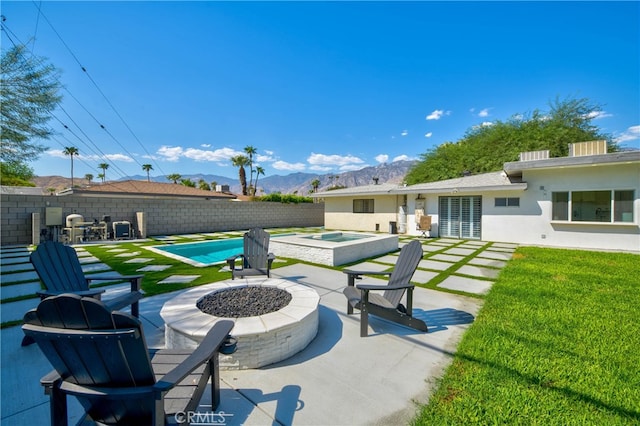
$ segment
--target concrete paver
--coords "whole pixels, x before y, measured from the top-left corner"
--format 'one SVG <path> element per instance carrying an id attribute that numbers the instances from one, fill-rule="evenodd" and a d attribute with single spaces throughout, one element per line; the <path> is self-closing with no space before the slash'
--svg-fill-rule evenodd
<path id="1" fill-rule="evenodd" d="M 272 276 L 287 279 L 310 286 L 321 296 L 319 334 L 306 349 L 286 360 L 257 370 L 221 371 L 222 402 L 216 413 L 225 415 L 225 425 L 297 424 L 308 425 L 406 424 L 415 415 L 416 403 L 426 403 L 438 378 L 447 366 L 464 331 L 471 325 L 481 306 L 482 300 L 435 290 L 416 288 L 414 292 L 414 316 L 427 321 L 429 333 L 421 333 L 375 317 L 370 317 L 368 338 L 359 338 L 359 313 L 346 315 L 346 300 L 342 292 L 348 277 L 340 271 L 303 264 L 294 264 L 272 270 Z M 10 398 L 6 392 L 2 393 L 1 420 L 3 425 L 47 424 L 49 417 L 49 403 L 38 382 L 51 368 L 36 346 L 19 347 L 23 334 L 18 326 L 0 330 L 2 343 L 2 386 L 6 389 L 20 386 L 21 398 Z M 158 312 L 165 302 L 182 291 L 145 298 L 140 302 L 141 318 L 149 348 L 164 348 L 164 324 Z M 484 274 L 485 270 L 498 271 L 484 266 L 504 266 L 512 253 L 484 251 L 459 270 Z M 450 275 L 438 287 L 480 294 L 486 293 L 492 285 L 490 281 Z M 417 270 L 413 280 L 417 282 L 427 282 L 453 263 L 438 261 L 432 256 L 422 261 L 419 267 L 433 270 Z M 389 255 L 349 267 L 362 270 L 384 270 L 392 267 L 392 263 L 386 264 L 375 262 L 391 262 L 396 256 Z M 430 248 L 444 250 L 461 242 L 457 240 L 441 240 L 440 244 L 423 244 L 426 257 Z M 69 415 L 71 423 L 77 421 L 83 410 L 73 398 L 69 398 Z M 103 299 L 108 299 L 128 290 L 129 283 L 109 287 Z M 29 299 L 16 309 L 21 315 L 36 304 L 38 299 Z M 385 284 L 383 278 L 367 277 L 358 283 Z M 460 248 L 464 250 L 476 250 L 486 243 L 479 242 Z M 445 259 L 456 263 L 462 256 L 450 256 Z M 5 305 L 1 313 L 5 322 Z M 28 369 L 15 367 L 28 364 Z"/>

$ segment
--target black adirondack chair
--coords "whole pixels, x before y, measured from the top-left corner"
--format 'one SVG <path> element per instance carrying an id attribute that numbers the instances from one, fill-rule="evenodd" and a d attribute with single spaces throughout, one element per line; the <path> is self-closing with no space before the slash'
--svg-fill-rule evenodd
<path id="1" fill-rule="evenodd" d="M 44 299 L 36 309 L 25 314 L 23 329 L 26 336 L 33 338 L 55 369 L 40 380 L 50 398 L 51 425 L 67 425 L 67 395 L 74 395 L 85 409 L 86 417 L 83 421 L 114 425 L 157 425 L 185 423 L 190 412 L 197 413 L 200 400 L 211 376 L 212 412 L 217 407 L 220 399 L 218 367 L 218 350 L 229 334 L 234 325 L 232 321 L 224 320 L 217 322 L 197 349 L 167 349 L 157 351 L 151 360 L 140 321 L 125 312 L 111 311 L 102 301 L 69 293 Z"/>
<path id="2" fill-rule="evenodd" d="M 417 330 L 427 332 L 427 326 L 423 321 L 412 316 L 413 294 L 414 285 L 410 281 L 423 255 L 422 247 L 420 241 L 414 240 L 402 248 L 393 272 L 384 272 L 343 270 L 348 276 L 348 284 L 343 292 L 348 300 L 347 313 L 352 314 L 354 308 L 359 309 L 361 316 L 361 323 L 360 335 L 365 338 L 368 334 L 368 315 L 372 314 Z M 389 275 L 388 285 L 355 284 L 355 279 L 361 279 L 363 275 Z M 405 293 L 407 294 L 406 307 L 401 302 Z M 375 291 L 384 291 L 381 295 Z"/>
<path id="3" fill-rule="evenodd" d="M 237 276 L 243 277 L 245 276 L 266 275 L 270 278 L 270 271 L 272 263 L 275 258 L 274 254 L 268 252 L 269 248 L 270 234 L 260 228 L 253 228 L 244 234 L 243 253 L 232 256 L 226 260 L 232 273 L 232 280 Z M 239 269 L 237 267 L 236 262 L 240 258 L 242 261 Z"/>
<path id="4" fill-rule="evenodd" d="M 116 275 L 112 276 L 88 277 L 84 275 L 80 262 L 74 249 L 55 241 L 46 241 L 38 246 L 36 250 L 30 254 L 30 260 L 46 289 L 36 292 L 42 299 L 64 293 L 72 293 L 82 296 L 87 296 L 100 299 L 105 290 L 98 288 L 90 288 L 90 281 L 109 281 L 122 280 L 131 282 L 131 292 L 111 300 L 106 304 L 113 310 L 119 310 L 131 304 L 131 314 L 138 318 L 139 312 L 139 306 L 138 302 L 143 296 L 140 290 L 142 275 L 126 276 Z"/>

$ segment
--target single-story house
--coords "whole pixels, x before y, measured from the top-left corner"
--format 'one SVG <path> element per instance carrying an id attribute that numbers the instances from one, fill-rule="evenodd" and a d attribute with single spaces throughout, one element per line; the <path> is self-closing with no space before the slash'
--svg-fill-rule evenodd
<path id="1" fill-rule="evenodd" d="M 432 220 L 430 236 L 515 243 L 531 245 L 640 252 L 640 151 L 627 151 L 607 153 L 605 141 L 571 144 L 569 157 L 549 158 L 548 151 L 521 153 L 519 161 L 505 163 L 502 171 L 467 176 L 435 182 L 407 186 L 386 184 L 372 185 L 320 192 L 312 195 L 325 201 L 325 228 L 332 229 L 396 232 L 411 235 L 420 235 L 417 225 L 422 215 L 430 215 Z"/>

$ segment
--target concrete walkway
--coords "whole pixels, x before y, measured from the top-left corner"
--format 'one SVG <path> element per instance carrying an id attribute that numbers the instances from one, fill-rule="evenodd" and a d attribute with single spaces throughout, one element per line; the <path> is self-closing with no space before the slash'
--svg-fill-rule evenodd
<path id="1" fill-rule="evenodd" d="M 319 334 L 306 349 L 285 361 L 255 370 L 221 371 L 222 386 L 221 403 L 217 411 L 217 424 L 240 425 L 290 424 L 309 425 L 405 424 L 416 414 L 417 404 L 426 403 L 436 380 L 447 366 L 464 331 L 471 325 L 481 306 L 482 299 L 417 287 L 414 296 L 414 314 L 424 320 L 430 328 L 429 333 L 420 333 L 371 316 L 369 337 L 359 338 L 359 315 L 346 316 L 346 300 L 342 294 L 347 278 L 342 272 L 300 263 L 274 270 L 273 276 L 291 280 L 313 287 L 321 295 Z M 22 332 L 20 327 L 9 327 L 1 331 L 2 425 L 48 424 L 49 405 L 38 380 L 51 369 L 36 345 L 21 347 Z M 439 271 L 455 272 L 437 285 L 470 293 L 486 293 L 500 269 L 511 256 L 514 247 L 486 243 L 437 240 L 424 245 L 425 257 L 414 279 L 418 282 L 427 282 L 438 277 Z M 149 347 L 164 347 L 164 325 L 159 313 L 163 304 L 178 293 L 171 293 L 142 299 L 140 309 Z M 393 264 L 398 256 L 387 255 L 358 266 L 370 266 L 384 269 Z M 71 421 L 77 421 L 83 410 L 69 397 Z M 210 408 L 202 406 L 202 412 L 207 413 Z M 377 283 L 376 278 L 366 282 Z"/>

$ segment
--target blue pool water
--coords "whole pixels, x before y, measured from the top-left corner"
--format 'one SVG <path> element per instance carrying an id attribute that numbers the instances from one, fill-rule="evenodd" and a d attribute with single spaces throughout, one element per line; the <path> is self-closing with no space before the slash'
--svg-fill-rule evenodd
<path id="1" fill-rule="evenodd" d="M 148 247 L 148 249 L 199 267 L 208 266 L 216 264 L 224 263 L 229 257 L 243 253 L 243 238 L 233 238 L 231 239 L 203 241 L 205 242 L 188 243 Z M 284 233 L 282 234 L 272 235 L 271 238 L 295 235 L 291 233 Z"/>
<path id="2" fill-rule="evenodd" d="M 194 261 L 205 265 L 220 263 L 224 262 L 229 257 L 242 253 L 243 249 L 243 238 L 232 238 L 234 239 L 208 241 L 195 243 L 177 244 L 159 247 L 155 249 Z"/>

